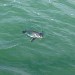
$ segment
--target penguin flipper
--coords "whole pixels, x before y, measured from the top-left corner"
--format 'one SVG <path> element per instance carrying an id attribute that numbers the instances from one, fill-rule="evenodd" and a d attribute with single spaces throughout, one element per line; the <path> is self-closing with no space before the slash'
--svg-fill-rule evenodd
<path id="1" fill-rule="evenodd" d="M 37 38 L 32 38 L 31 41 L 32 42 Z"/>

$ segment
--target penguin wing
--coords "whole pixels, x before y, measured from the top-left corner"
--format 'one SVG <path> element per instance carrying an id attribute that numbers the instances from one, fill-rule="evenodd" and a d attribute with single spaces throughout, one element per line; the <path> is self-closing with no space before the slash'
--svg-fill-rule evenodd
<path id="1" fill-rule="evenodd" d="M 37 38 L 32 38 L 31 41 L 32 42 Z"/>

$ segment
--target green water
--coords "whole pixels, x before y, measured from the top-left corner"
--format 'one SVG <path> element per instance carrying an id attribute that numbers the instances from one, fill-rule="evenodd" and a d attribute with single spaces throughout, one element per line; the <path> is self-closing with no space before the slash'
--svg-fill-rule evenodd
<path id="1" fill-rule="evenodd" d="M 73 0 L 0 0 L 0 75 L 75 75 L 75 1 Z M 23 29 L 24 30 L 26 29 L 30 30 L 31 29 L 40 32 L 43 30 L 44 34 L 44 35 L 43 39 L 37 39 L 33 42 L 30 42 L 30 38 L 29 38 L 23 34 L 22 33 Z"/>

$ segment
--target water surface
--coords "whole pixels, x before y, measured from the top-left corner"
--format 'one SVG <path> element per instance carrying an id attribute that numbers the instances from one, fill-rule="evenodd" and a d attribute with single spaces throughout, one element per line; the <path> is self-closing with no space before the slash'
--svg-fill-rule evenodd
<path id="1" fill-rule="evenodd" d="M 0 75 L 61 75 L 74 75 L 75 73 L 75 1 L 73 0 L 0 0 Z M 35 41 L 31 43 L 29 38 L 25 35 L 22 34 L 22 31 L 26 29 L 29 29 L 34 30 L 40 32 L 43 30 L 44 31 L 44 35 L 43 39 L 36 39 Z"/>

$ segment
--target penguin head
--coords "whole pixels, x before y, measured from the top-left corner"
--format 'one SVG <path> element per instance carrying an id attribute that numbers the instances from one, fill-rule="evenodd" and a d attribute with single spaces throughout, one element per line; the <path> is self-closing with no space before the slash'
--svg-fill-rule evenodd
<path id="1" fill-rule="evenodd" d="M 43 33 L 41 32 L 42 33 L 38 33 L 40 34 L 40 38 L 43 38 Z"/>

